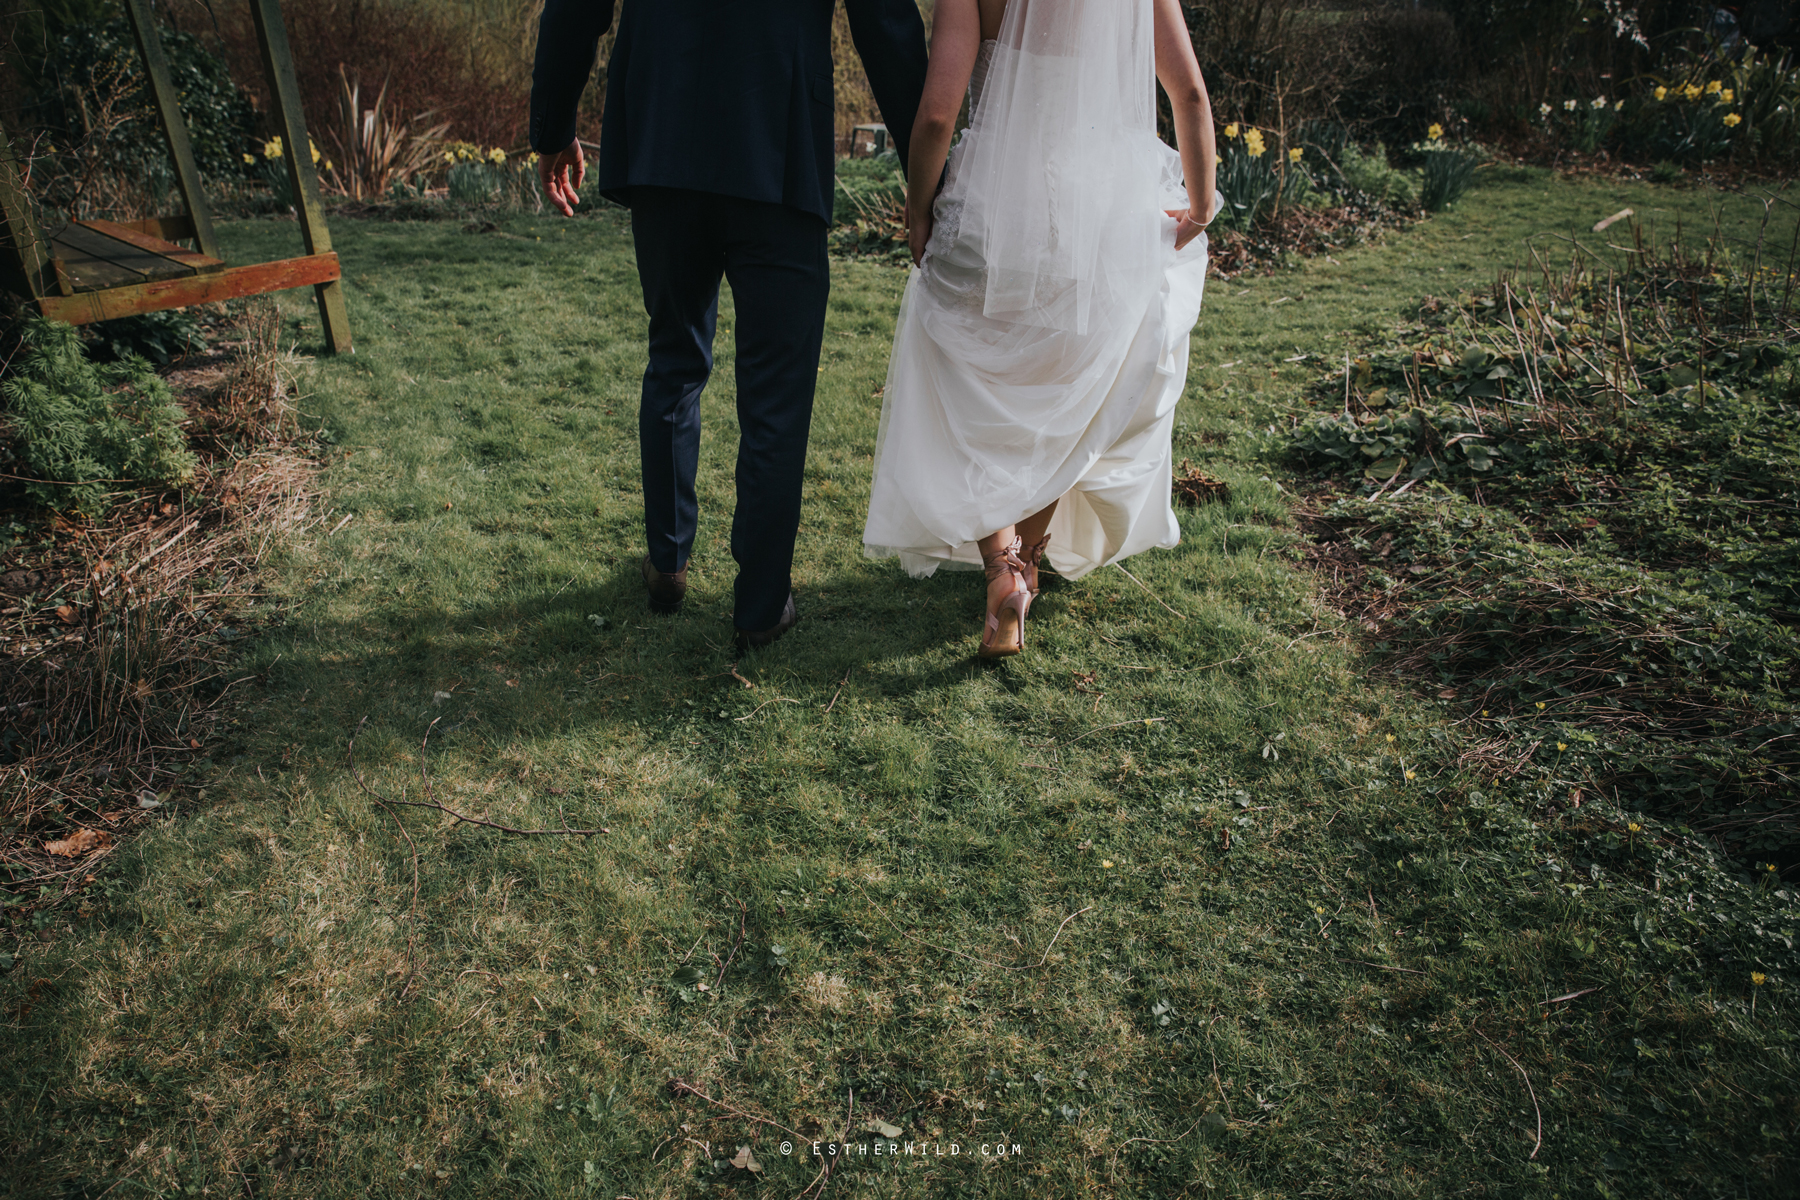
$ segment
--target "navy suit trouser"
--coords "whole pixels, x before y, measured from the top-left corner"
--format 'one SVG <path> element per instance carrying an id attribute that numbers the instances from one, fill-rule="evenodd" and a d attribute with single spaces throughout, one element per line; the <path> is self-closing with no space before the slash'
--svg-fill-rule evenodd
<path id="1" fill-rule="evenodd" d="M 700 398 L 711 372 L 721 278 L 729 281 L 734 296 L 739 440 L 731 550 L 738 567 L 732 617 L 737 628 L 758 633 L 778 625 L 791 589 L 791 569 L 800 516 L 804 468 L 829 286 L 825 224 L 817 217 L 786 206 L 680 189 L 634 186 L 629 194 L 637 261 L 649 323 L 649 359 L 642 386 L 640 433 L 646 530 L 651 563 L 665 574 L 687 565 L 698 522 L 695 484 L 701 428 Z"/>

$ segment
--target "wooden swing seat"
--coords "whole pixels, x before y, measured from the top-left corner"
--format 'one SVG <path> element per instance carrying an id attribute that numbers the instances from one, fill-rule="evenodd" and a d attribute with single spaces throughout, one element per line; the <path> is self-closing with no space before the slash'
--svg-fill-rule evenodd
<path id="1" fill-rule="evenodd" d="M 306 154 L 291 155 L 286 163 L 306 253 L 299 257 L 239 266 L 228 265 L 221 256 L 163 48 L 147 0 L 124 0 L 137 37 L 188 214 L 120 222 L 94 218 L 71 221 L 52 231 L 39 228 L 23 183 L 24 176 L 4 129 L 0 129 L 0 251 L 0 284 L 20 294 L 45 317 L 77 325 L 304 286 L 314 287 L 328 348 L 336 353 L 352 351 L 336 253 L 331 250 L 314 168 Z M 287 145 L 309 147 L 279 0 L 250 0 L 278 127 Z"/>
<path id="2" fill-rule="evenodd" d="M 341 273 L 335 252 L 235 267 L 177 244 L 176 239 L 192 239 L 192 224 L 183 216 L 122 223 L 96 219 L 74 222 L 47 236 L 58 295 L 44 295 L 36 303 L 44 316 L 76 325 L 132 315 L 335 281 Z"/>

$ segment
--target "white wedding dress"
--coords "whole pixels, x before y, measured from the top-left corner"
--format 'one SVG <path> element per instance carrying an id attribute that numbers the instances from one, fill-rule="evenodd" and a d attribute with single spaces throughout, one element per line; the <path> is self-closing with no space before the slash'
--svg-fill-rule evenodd
<path id="1" fill-rule="evenodd" d="M 1050 524 L 1048 566 L 1071 580 L 1149 548 L 1176 546 L 1180 531 L 1170 503 L 1172 423 L 1186 380 L 1189 333 L 1198 318 L 1208 261 L 1205 235 L 1175 250 L 1176 221 L 1162 210 L 1188 208 L 1180 157 L 1155 135 L 1149 43 L 1143 33 L 1108 52 L 1126 62 L 1113 81 L 1124 101 L 1094 100 L 1092 38 L 1107 39 L 1123 6 L 1094 5 L 1095 33 L 1068 24 L 1060 48 L 1004 23 L 1001 40 L 983 42 L 970 83 L 971 126 L 952 151 L 926 254 L 907 282 L 890 360 L 864 544 L 870 558 L 898 557 L 910 575 L 925 578 L 940 566 L 979 568 L 977 540 L 1062 500 Z M 1007 61 L 1005 94 L 994 96 L 995 59 Z M 1147 31 L 1149 3 L 1137 5 Z"/>

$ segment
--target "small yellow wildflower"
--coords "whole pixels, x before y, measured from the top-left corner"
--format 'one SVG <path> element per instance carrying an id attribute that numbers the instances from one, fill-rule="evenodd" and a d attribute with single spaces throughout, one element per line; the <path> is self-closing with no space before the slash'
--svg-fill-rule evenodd
<path id="1" fill-rule="evenodd" d="M 1389 744 L 1395 741 L 1395 735 L 1390 733 L 1386 735 L 1386 740 Z"/>
<path id="2" fill-rule="evenodd" d="M 1722 121 L 1729 128 L 1735 127 L 1741 123 L 1742 119 L 1739 114 L 1734 112 L 1726 114 Z"/>
<path id="3" fill-rule="evenodd" d="M 1752 972 L 1751 979 L 1753 986 L 1762 987 L 1766 982 L 1766 975 L 1761 972 Z"/>
<path id="4" fill-rule="evenodd" d="M 1567 750 L 1567 744 L 1559 741 L 1557 744 L 1557 750 L 1560 752 Z"/>
<path id="5" fill-rule="evenodd" d="M 243 154 L 243 161 L 247 164 L 253 164 L 257 160 L 250 154 L 247 153 Z"/>
<path id="6" fill-rule="evenodd" d="M 1705 94 L 1712 95 L 1717 95 L 1721 93 L 1723 89 L 1722 82 L 1716 80 L 1708 83 L 1705 88 Z"/>
<path id="7" fill-rule="evenodd" d="M 1777 869 L 1776 864 L 1772 863 L 1765 863 L 1764 866 L 1766 871 L 1773 872 Z"/>
<path id="8" fill-rule="evenodd" d="M 1544 710 L 1546 707 L 1546 702 L 1536 702 L 1535 706 L 1537 710 Z"/>
<path id="9" fill-rule="evenodd" d="M 1235 123 L 1231 123 L 1226 126 L 1223 131 L 1224 137 L 1228 140 L 1234 140 L 1238 138 L 1239 134 L 1239 126 Z"/>
<path id="10" fill-rule="evenodd" d="M 1481 710 L 1482 718 L 1487 718 L 1489 715 L 1489 710 L 1485 709 Z"/>
<path id="11" fill-rule="evenodd" d="M 1434 122 L 1427 130 L 1428 139 L 1432 141 L 1438 141 L 1442 139 L 1444 134 L 1444 130 L 1442 125 Z"/>
<path id="12" fill-rule="evenodd" d="M 1294 164 L 1299 164 L 1302 160 L 1304 156 L 1304 148 L 1296 147 L 1289 150 L 1289 161 Z"/>
<path id="13" fill-rule="evenodd" d="M 1416 779 L 1416 772 L 1412 770 L 1408 770 L 1404 772 L 1404 778 L 1409 781 Z"/>
<path id="14" fill-rule="evenodd" d="M 1668 88 L 1659 85 L 1654 91 L 1654 99 L 1659 102 L 1664 101 L 1668 94 Z"/>
<path id="15" fill-rule="evenodd" d="M 1637 822 L 1628 822 L 1628 831 L 1634 834 L 1642 831 L 1642 826 Z"/>
<path id="16" fill-rule="evenodd" d="M 1101 864 L 1104 869 L 1111 869 L 1114 867 L 1114 863 L 1110 860 L 1103 860 Z"/>
<path id="17" fill-rule="evenodd" d="M 1322 914 L 1326 911 L 1323 906 L 1315 906 L 1315 912 L 1318 914 Z"/>

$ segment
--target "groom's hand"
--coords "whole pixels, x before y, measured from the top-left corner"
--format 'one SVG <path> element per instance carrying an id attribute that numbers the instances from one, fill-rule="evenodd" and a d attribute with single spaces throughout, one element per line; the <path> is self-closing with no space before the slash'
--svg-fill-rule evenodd
<path id="1" fill-rule="evenodd" d="M 575 139 L 567 148 L 555 154 L 539 157 L 538 171 L 544 192 L 552 204 L 566 216 L 572 216 L 575 206 L 579 201 L 578 191 L 585 177 L 585 164 L 579 140 Z"/>
<path id="2" fill-rule="evenodd" d="M 914 217 L 908 207 L 906 221 L 909 246 L 914 267 L 919 265 L 931 236 L 933 223 L 933 213 L 928 208 L 922 216 Z"/>

